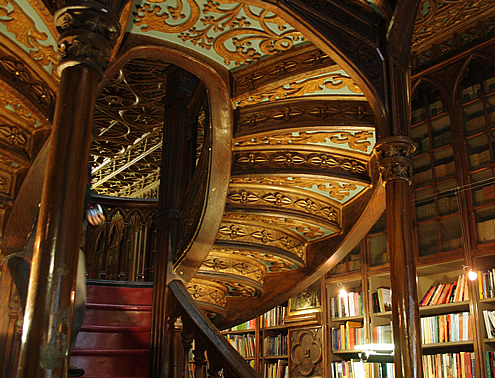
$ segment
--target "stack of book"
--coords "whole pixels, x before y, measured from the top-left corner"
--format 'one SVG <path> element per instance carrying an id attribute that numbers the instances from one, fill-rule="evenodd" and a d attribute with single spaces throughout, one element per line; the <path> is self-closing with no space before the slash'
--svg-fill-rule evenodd
<path id="1" fill-rule="evenodd" d="M 484 310 L 483 313 L 484 320 L 485 322 L 485 326 L 487 334 L 487 338 L 495 338 L 495 311 Z"/>
<path id="2" fill-rule="evenodd" d="M 365 343 L 364 332 L 361 322 L 352 321 L 348 321 L 344 324 L 342 324 L 337 328 L 332 328 L 332 350 L 353 350 L 355 345 L 361 345 Z"/>
<path id="3" fill-rule="evenodd" d="M 283 306 L 277 306 L 264 314 L 263 318 L 264 320 L 264 327 L 271 327 L 283 325 L 283 322 L 286 315 L 287 317 L 287 307 Z"/>
<path id="4" fill-rule="evenodd" d="M 242 357 L 247 358 L 255 357 L 255 338 L 254 334 L 247 334 L 235 335 L 229 334 L 231 335 L 227 335 L 227 338 L 231 344 L 239 353 Z"/>
<path id="5" fill-rule="evenodd" d="M 376 290 L 378 291 L 372 294 L 372 298 L 373 312 L 376 313 L 391 311 L 392 304 L 391 303 L 391 288 L 381 287 Z"/>
<path id="6" fill-rule="evenodd" d="M 422 340 L 423 344 L 463 341 L 472 340 L 472 332 L 469 312 L 463 312 L 461 313 L 453 313 L 449 314 L 426 317 L 421 318 Z"/>
<path id="7" fill-rule="evenodd" d="M 288 378 L 289 376 L 288 360 L 278 360 L 277 362 L 271 363 L 266 363 L 264 369 L 264 377 L 267 378 Z"/>
<path id="8" fill-rule="evenodd" d="M 264 339 L 264 344 L 263 348 L 265 356 L 287 356 L 287 335 L 279 334 L 276 336 L 266 336 Z"/>
<path id="9" fill-rule="evenodd" d="M 358 316 L 363 315 L 363 303 L 362 292 L 350 292 L 335 298 L 331 298 L 331 314 L 332 318 L 337 318 L 353 316 Z"/>
<path id="10" fill-rule="evenodd" d="M 392 344 L 393 342 L 393 335 L 392 324 L 390 321 L 390 324 L 379 326 L 377 326 L 373 327 L 373 337 L 374 343 L 385 344 Z"/>
<path id="11" fill-rule="evenodd" d="M 491 298 L 495 297 L 495 268 L 490 270 L 480 271 L 477 272 L 478 276 L 479 294 L 481 299 Z"/>
<path id="12" fill-rule="evenodd" d="M 460 302 L 468 300 L 467 280 L 465 275 L 461 274 L 455 282 L 446 284 L 442 283 L 437 283 L 431 286 L 422 299 L 419 304 L 421 306 L 430 306 L 444 304 L 449 303 Z"/>

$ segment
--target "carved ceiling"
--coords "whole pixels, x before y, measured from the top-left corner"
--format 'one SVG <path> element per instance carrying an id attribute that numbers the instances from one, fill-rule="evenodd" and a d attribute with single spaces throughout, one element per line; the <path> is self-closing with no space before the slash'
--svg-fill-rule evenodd
<path id="1" fill-rule="evenodd" d="M 283 271 L 305 268 L 308 244 L 341 234 L 347 208 L 372 188 L 376 173 L 374 169 L 375 121 L 370 104 L 353 78 L 290 23 L 274 13 L 249 3 L 226 0 L 153 0 L 134 2 L 126 32 L 167 41 L 195 51 L 197 55 L 216 62 L 231 71 L 231 105 L 235 112 L 231 175 L 224 216 L 212 251 L 188 289 L 212 313 L 219 313 L 228 296 L 262 296 L 265 276 Z M 49 132 L 56 93 L 56 36 L 52 12 L 60 5 L 58 1 L 22 1 L 6 0 L 0 3 L 0 182 L 0 206 L 10 207 L 23 178 Z M 115 74 L 98 96 L 94 115 L 95 135 L 91 150 L 93 190 L 100 194 L 122 197 L 156 198 L 162 149 L 163 99 L 166 92 L 169 63 L 155 59 L 131 60 Z M 493 0 L 451 0 L 431 2 L 424 0 L 421 4 L 413 40 L 414 67 L 430 64 L 453 51 L 490 37 L 493 30 Z M 388 1 L 343 0 L 327 1 L 305 0 L 306 5 L 333 6 L 342 18 L 355 17 L 371 31 L 385 17 L 391 17 Z M 199 127 L 209 120 L 198 117 Z"/>

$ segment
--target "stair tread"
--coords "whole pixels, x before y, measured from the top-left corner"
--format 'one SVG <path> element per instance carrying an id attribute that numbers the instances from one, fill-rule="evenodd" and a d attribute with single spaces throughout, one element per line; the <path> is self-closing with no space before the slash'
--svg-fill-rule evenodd
<path id="1" fill-rule="evenodd" d="M 153 306 L 149 305 L 142 305 L 120 304 L 116 304 L 90 303 L 88 302 L 86 305 L 87 308 L 97 309 L 112 310 L 135 311 L 151 311 Z"/>
<path id="2" fill-rule="evenodd" d="M 93 332 L 111 333 L 120 332 L 151 332 L 151 326 L 122 326 L 108 325 L 110 326 L 102 325 L 87 325 L 83 324 L 80 331 Z"/>
<path id="3" fill-rule="evenodd" d="M 74 356 L 79 356 L 83 355 L 90 356 L 122 356 L 126 355 L 127 356 L 144 355 L 149 353 L 149 348 L 143 349 L 81 349 L 75 348 L 72 354 Z"/>

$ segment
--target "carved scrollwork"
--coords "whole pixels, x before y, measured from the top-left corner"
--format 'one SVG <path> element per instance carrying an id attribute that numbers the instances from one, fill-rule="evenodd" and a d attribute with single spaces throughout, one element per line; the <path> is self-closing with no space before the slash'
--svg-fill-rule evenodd
<path id="1" fill-rule="evenodd" d="M 362 94 L 362 90 L 360 89 L 352 78 L 338 73 L 333 74 L 306 79 L 298 82 L 293 82 L 286 85 L 283 85 L 265 92 L 253 95 L 247 98 L 241 100 L 236 104 L 239 107 L 256 104 L 264 100 L 273 101 L 280 99 L 303 96 L 309 94 L 321 91 L 325 89 L 332 90 L 340 89 L 346 87 L 352 92 L 358 94 Z"/>
<path id="2" fill-rule="evenodd" d="M 411 139 L 406 137 L 399 136 L 397 137 L 391 137 L 382 139 L 375 148 L 376 149 L 379 165 L 380 172 L 384 181 L 395 180 L 407 180 L 410 184 L 412 181 L 413 168 L 412 161 L 412 155 L 415 149 L 415 145 Z"/>
<path id="3" fill-rule="evenodd" d="M 319 132 L 304 132 L 280 134 L 269 135 L 257 138 L 252 138 L 236 142 L 239 147 L 245 146 L 269 144 L 271 145 L 303 144 L 347 144 L 350 149 L 363 152 L 367 152 L 371 144 L 370 138 L 372 140 L 374 134 L 368 131 L 358 131 L 354 132 L 344 131 L 332 131 L 330 132 L 323 131 Z"/>
<path id="4" fill-rule="evenodd" d="M 233 63 L 238 66 L 256 61 L 263 55 L 271 55 L 294 48 L 294 42 L 303 41 L 303 36 L 279 17 L 270 11 L 257 8 L 241 2 L 239 3 L 227 0 L 207 1 L 201 9 L 194 0 L 177 0 L 177 7 L 169 6 L 166 11 L 159 5 L 151 5 L 147 3 L 137 6 L 134 23 L 144 31 L 155 30 L 160 32 L 177 34 L 184 43 L 190 43 L 206 50 L 214 50 L 223 60 L 226 65 Z M 186 4 L 190 11 L 188 15 L 183 11 Z M 159 1 L 151 1 L 155 3 Z"/>

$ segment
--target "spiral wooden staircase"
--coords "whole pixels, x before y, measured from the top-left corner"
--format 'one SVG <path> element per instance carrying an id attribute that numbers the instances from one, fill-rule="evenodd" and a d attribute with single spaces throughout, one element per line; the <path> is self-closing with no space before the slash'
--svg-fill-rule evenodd
<path id="1" fill-rule="evenodd" d="M 151 207 L 156 233 L 150 375 L 182 370 L 172 363 L 178 352 L 172 344 L 178 317 L 183 321 L 185 340 L 197 339 L 196 348 L 223 362 L 209 367 L 211 376 L 223 370 L 241 377 L 254 375 L 212 325 L 222 329 L 259 315 L 310 285 L 341 260 L 365 234 L 386 207 L 383 180 L 401 179 L 407 184 L 389 185 L 390 198 L 407 191 L 412 145 L 407 139 L 411 47 L 416 67 L 442 57 L 425 39 L 436 19 L 457 13 L 450 26 L 460 29 L 489 16 L 483 4 L 478 16 L 468 15 L 452 4 L 421 12 L 414 29 L 416 1 L 289 1 L 203 2 L 192 0 L 105 3 L 49 0 L 1 5 L 4 29 L 0 43 L 0 84 L 3 88 L 0 133 L 3 236 L 2 257 L 22 250 L 42 202 L 34 261 L 37 277 L 56 277 L 29 294 L 25 330 L 28 335 L 59 320 L 70 302 L 71 282 L 75 262 L 69 251 L 77 251 L 87 160 L 91 163 L 94 191 L 101 196 L 108 219 L 117 215 L 112 209 L 121 205 L 121 215 Z M 30 367 L 30 344 L 48 342 L 41 336 L 28 336 L 19 358 L 22 376 L 66 369 L 66 361 L 57 357 L 65 324 L 61 324 L 51 354 L 37 367 Z M 2 321 L 12 338 L 15 291 L 4 292 Z M 390 212 L 401 228 L 401 204 Z M 438 43 L 450 37 L 447 28 L 435 37 Z M 17 345 L 11 344 L 1 352 L 12 357 Z M 35 313 L 55 313 L 38 321 Z M 60 287 L 58 300 L 51 299 L 55 287 Z"/>

